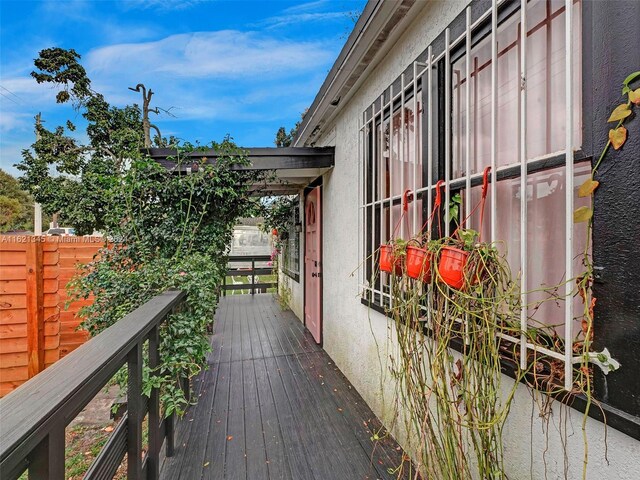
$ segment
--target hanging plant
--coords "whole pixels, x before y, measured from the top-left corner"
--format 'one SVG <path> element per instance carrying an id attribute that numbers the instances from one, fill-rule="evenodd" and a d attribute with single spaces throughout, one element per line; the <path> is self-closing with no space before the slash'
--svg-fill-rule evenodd
<path id="1" fill-rule="evenodd" d="M 492 254 L 493 249 L 482 245 L 480 233 L 474 230 L 463 228 L 466 222 L 475 212 L 479 207 L 480 211 L 480 229 L 481 233 L 484 214 L 484 210 L 488 188 L 488 177 L 491 167 L 486 167 L 483 173 L 482 195 L 479 203 L 458 226 L 451 236 L 443 240 L 438 267 L 439 279 L 451 288 L 458 290 L 476 283 L 483 270 L 488 259 Z M 450 207 L 450 217 L 457 221 L 460 200 L 458 195 Z M 472 264 L 471 275 L 468 267 L 470 256 L 473 260 Z"/>
<path id="2" fill-rule="evenodd" d="M 505 257 L 494 244 L 482 243 L 479 232 L 464 228 L 464 220 L 452 235 L 439 241 L 417 236 L 404 244 L 404 263 L 400 264 L 403 278 L 391 283 L 391 302 L 386 312 L 393 320 L 395 353 L 389 356 L 391 371 L 396 380 L 396 395 L 407 414 L 405 427 L 418 440 L 413 447 L 418 469 L 428 478 L 506 478 L 503 450 L 502 432 L 518 384 L 523 381 L 542 396 L 540 417 L 549 419 L 548 411 L 551 399 L 560 394 L 567 398 L 578 395 L 587 398 L 582 426 L 584 445 L 583 478 L 586 478 L 588 459 L 586 424 L 590 408 L 594 402 L 592 388 L 592 368 L 595 364 L 607 374 L 621 367 L 606 348 L 599 352 L 592 351 L 594 311 L 597 301 L 592 292 L 593 266 L 589 252 L 593 222 L 593 196 L 601 181 L 593 179 L 611 146 L 615 151 L 623 147 L 630 133 L 623 125 L 632 115 L 635 107 L 640 106 L 640 88 L 632 89 L 631 84 L 640 80 L 640 72 L 635 72 L 624 80 L 622 93 L 627 100 L 614 109 L 608 121 L 616 123 L 600 156 L 593 167 L 591 177 L 578 188 L 579 197 L 591 197 L 591 206 L 575 209 L 574 222 L 587 224 L 587 244 L 583 253 L 585 271 L 570 281 L 576 284 L 575 292 L 583 302 L 582 327 L 574 339 L 562 339 L 552 326 L 542 324 L 529 317 L 527 330 L 523 332 L 520 325 L 521 311 L 538 310 L 542 302 L 535 305 L 522 305 L 519 279 L 513 277 Z M 567 392 L 564 363 L 530 348 L 526 348 L 526 358 L 521 358 L 519 344 L 501 338 L 519 338 L 522 334 L 528 344 L 561 352 L 570 349 L 581 359 L 572 368 L 571 387 Z M 402 241 L 394 240 L 380 248 L 387 253 L 383 271 L 396 272 L 395 258 L 401 257 Z M 556 293 L 562 285 L 545 288 L 549 301 L 571 301 L 572 297 L 565 298 Z M 502 370 L 505 361 L 514 369 L 515 381 L 504 386 Z M 488 168 L 484 173 L 482 198 L 479 205 L 481 226 L 488 179 Z M 461 198 L 453 196 L 449 217 L 457 218 Z M 454 345 L 460 354 L 452 352 Z"/>
<path id="3" fill-rule="evenodd" d="M 264 223 L 261 228 L 265 233 L 270 231 L 275 240 L 276 249 L 280 249 L 282 242 L 288 239 L 290 231 L 293 227 L 292 222 L 292 215 L 293 209 L 298 207 L 297 200 L 297 196 L 280 196 L 278 197 L 272 197 L 268 203 L 262 206 L 262 211 L 261 213 L 264 218 Z"/>

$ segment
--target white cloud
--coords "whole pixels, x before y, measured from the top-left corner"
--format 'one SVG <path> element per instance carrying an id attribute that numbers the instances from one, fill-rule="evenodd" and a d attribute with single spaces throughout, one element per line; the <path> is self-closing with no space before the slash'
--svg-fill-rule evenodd
<path id="1" fill-rule="evenodd" d="M 58 89 L 47 85 L 39 85 L 31 76 L 18 76 L 16 77 L 3 77 L 0 83 L 0 107 L 2 114 L 0 118 L 0 131 L 3 135 L 12 134 L 16 132 L 27 133 L 33 133 L 34 117 L 38 111 L 44 111 L 55 106 L 55 95 Z"/>
<path id="2" fill-rule="evenodd" d="M 144 9 L 142 10 L 155 9 L 160 11 L 183 10 L 187 9 L 210 0 L 125 0 L 121 5 L 125 10 L 136 9 Z"/>
<path id="3" fill-rule="evenodd" d="M 34 103 L 34 96 L 38 96 L 46 94 L 46 90 L 50 88 L 36 82 L 34 78 L 30 76 L 22 76 L 8 77 L 4 76 L 0 81 L 0 85 L 3 87 L 2 91 L 6 89 L 12 92 L 19 97 L 20 100 L 26 103 Z M 40 100 L 39 97 L 36 101 Z"/>
<path id="4" fill-rule="evenodd" d="M 333 12 L 311 13 L 298 13 L 272 17 L 268 18 L 263 21 L 258 23 L 257 26 L 263 26 L 270 29 L 279 28 L 294 24 L 313 22 L 319 22 L 335 20 L 340 20 L 349 17 L 350 12 Z"/>
<path id="5" fill-rule="evenodd" d="M 293 13 L 306 12 L 317 9 L 327 4 L 329 0 L 317 0 L 286 8 L 282 12 L 289 13 Z"/>
<path id="6" fill-rule="evenodd" d="M 120 71 L 126 70 L 132 73 L 156 73 L 192 78 L 204 78 L 237 77 L 258 72 L 262 75 L 276 75 L 313 69 L 320 63 L 330 62 L 334 54 L 328 50 L 326 42 L 295 42 L 275 39 L 258 33 L 227 30 L 226 31 L 202 32 L 172 35 L 158 41 L 112 45 L 92 50 L 86 57 L 86 64 L 89 71 L 97 72 Z"/>
<path id="7" fill-rule="evenodd" d="M 2 114 L 0 117 L 0 133 L 5 134 L 15 130 L 23 130 L 29 128 L 33 128 L 34 119 L 31 115 L 23 113 L 11 112 L 6 110 L 2 104 Z"/>

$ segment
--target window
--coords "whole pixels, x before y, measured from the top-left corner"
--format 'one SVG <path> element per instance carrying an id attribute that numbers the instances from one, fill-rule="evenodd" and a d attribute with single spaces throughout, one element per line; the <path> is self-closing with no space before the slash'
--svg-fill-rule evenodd
<path id="1" fill-rule="evenodd" d="M 486 166 L 491 166 L 499 172 L 524 163 L 535 165 L 535 161 L 554 155 L 564 156 L 566 137 L 566 107 L 565 28 L 564 1 L 535 0 L 528 2 L 526 15 L 527 31 L 525 62 L 523 67 L 521 16 L 517 14 L 509 16 L 498 28 L 497 37 L 495 160 L 491 157 L 492 135 L 492 67 L 491 35 L 472 46 L 469 60 L 465 52 L 452 63 L 451 179 L 466 179 L 468 170 L 471 178 L 480 174 Z M 562 284 L 565 278 L 567 254 L 565 224 L 568 210 L 565 206 L 566 167 L 542 169 L 526 176 L 526 225 L 521 220 L 521 177 L 498 180 L 494 189 L 495 201 L 485 216 L 483 237 L 502 241 L 507 251 L 509 263 L 514 272 L 522 271 L 525 279 L 527 295 L 531 316 L 536 305 L 541 304 L 535 314 L 536 320 L 551 325 L 557 325 L 556 332 L 560 337 L 565 337 L 564 305 L 543 301 L 547 293 L 539 291 L 540 286 L 549 287 Z M 573 15 L 574 31 L 572 46 L 573 78 L 572 84 L 573 100 L 572 142 L 574 151 L 581 146 L 581 51 L 580 4 L 575 2 Z M 574 167 L 574 206 L 588 205 L 588 199 L 578 199 L 577 188 L 590 174 L 589 164 Z M 467 192 L 467 188 L 450 189 L 463 197 L 463 212 L 479 202 L 480 187 L 473 187 Z M 583 252 L 586 242 L 584 226 L 579 224 L 574 227 L 572 252 Z M 474 215 L 468 227 L 479 229 L 479 215 Z M 572 271 L 580 271 L 580 256 L 575 257 Z M 523 71 L 526 84 L 526 96 L 521 94 L 522 83 L 520 79 Z M 579 312 L 582 306 L 577 297 L 573 309 Z M 579 331 L 580 326 L 577 320 L 571 332 Z"/>
<path id="2" fill-rule="evenodd" d="M 298 231 L 301 227 L 300 220 L 299 197 L 296 197 L 293 203 L 294 207 L 292 207 L 287 239 L 283 243 L 283 250 L 282 254 L 283 262 L 283 272 L 295 280 L 299 282 L 300 262 L 300 232 Z"/>
<path id="3" fill-rule="evenodd" d="M 366 203 L 364 207 L 368 224 L 367 231 L 372 233 L 365 236 L 365 249 L 368 260 L 366 268 L 369 279 L 375 268 L 374 253 L 380 244 L 398 236 L 406 237 L 416 232 L 423 216 L 418 212 L 423 201 L 419 198 L 411 215 L 402 215 L 401 199 L 405 190 L 417 191 L 422 188 L 422 180 L 423 172 L 421 154 L 421 127 L 422 105 L 421 92 L 416 89 L 416 95 L 412 89 L 408 95 L 405 88 L 395 96 L 392 88 L 390 92 L 391 97 L 396 97 L 396 108 L 392 109 L 392 102 L 384 103 L 384 96 L 380 98 L 378 109 L 367 130 L 367 165 L 365 174 L 367 187 Z M 387 291 L 391 277 L 383 273 L 376 281 L 376 291 Z"/>
<path id="4" fill-rule="evenodd" d="M 361 207 L 364 236 L 361 249 L 365 263 L 361 278 L 364 302 L 384 308 L 392 301 L 388 274 L 375 275 L 377 247 L 396 237 L 408 238 L 420 231 L 429 214 L 436 181 L 444 180 L 446 206 L 455 193 L 461 196 L 462 219 L 479 200 L 482 171 L 491 166 L 491 185 L 483 227 L 483 238 L 502 242 L 513 272 L 521 271 L 523 305 L 533 305 L 522 313 L 522 328 L 526 328 L 530 316 L 555 328 L 558 336 L 571 338 L 581 328 L 573 313 L 582 310 L 578 299 L 574 302 L 546 302 L 539 309 L 534 307 L 545 294 L 527 292 L 560 284 L 581 267 L 575 255 L 586 247 L 585 224 L 573 225 L 572 211 L 588 199 L 578 199 L 577 188 L 590 172 L 590 165 L 579 151 L 582 144 L 581 74 L 582 56 L 581 1 L 573 1 L 571 46 L 565 43 L 565 1 L 523 0 L 525 13 L 517 8 L 521 2 L 506 2 L 491 9 L 472 22 L 471 7 L 421 57 L 364 112 L 361 133 L 361 153 L 363 164 Z M 522 339 L 509 337 L 525 353 L 529 347 L 573 365 L 573 351 L 529 346 Z M 404 216 L 401 199 L 406 189 L 416 193 Z M 472 216 L 466 226 L 479 230 L 479 214 Z M 448 208 L 443 209 L 445 235 L 449 233 Z M 571 245 L 566 242 L 568 228 L 573 230 Z M 567 375 L 565 388 L 571 388 L 572 376 Z M 464 32 L 456 38 L 451 38 L 452 30 Z M 567 69 L 567 51 L 571 67 Z"/>

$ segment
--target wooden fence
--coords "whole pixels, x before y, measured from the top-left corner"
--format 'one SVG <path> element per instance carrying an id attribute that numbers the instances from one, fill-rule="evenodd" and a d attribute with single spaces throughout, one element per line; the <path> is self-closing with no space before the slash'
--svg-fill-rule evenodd
<path id="1" fill-rule="evenodd" d="M 91 301 L 74 301 L 65 309 L 67 298 L 66 285 L 76 272 L 78 264 L 89 263 L 103 245 L 103 239 L 98 237 L 49 237 L 1 235 L 0 240 L 0 397 L 5 395 L 88 340 L 88 333 L 77 329 L 80 321 L 76 314 L 81 307 Z"/>

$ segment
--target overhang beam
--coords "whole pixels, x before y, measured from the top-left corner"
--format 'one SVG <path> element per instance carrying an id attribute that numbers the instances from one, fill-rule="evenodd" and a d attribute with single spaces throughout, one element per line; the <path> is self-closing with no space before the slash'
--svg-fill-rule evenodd
<path id="1" fill-rule="evenodd" d="M 309 147 L 274 147 L 270 148 L 240 148 L 250 163 L 249 165 L 235 165 L 230 168 L 234 170 L 247 171 L 271 171 L 275 173 L 274 178 L 255 184 L 251 188 L 254 195 L 284 195 L 296 193 L 333 167 L 335 163 L 334 147 L 313 148 Z M 214 149 L 195 151 L 181 154 L 180 162 L 176 160 L 177 150 L 169 148 L 151 148 L 146 151 L 150 157 L 169 170 L 176 173 L 185 173 L 204 157 L 213 164 L 219 155 Z"/>

